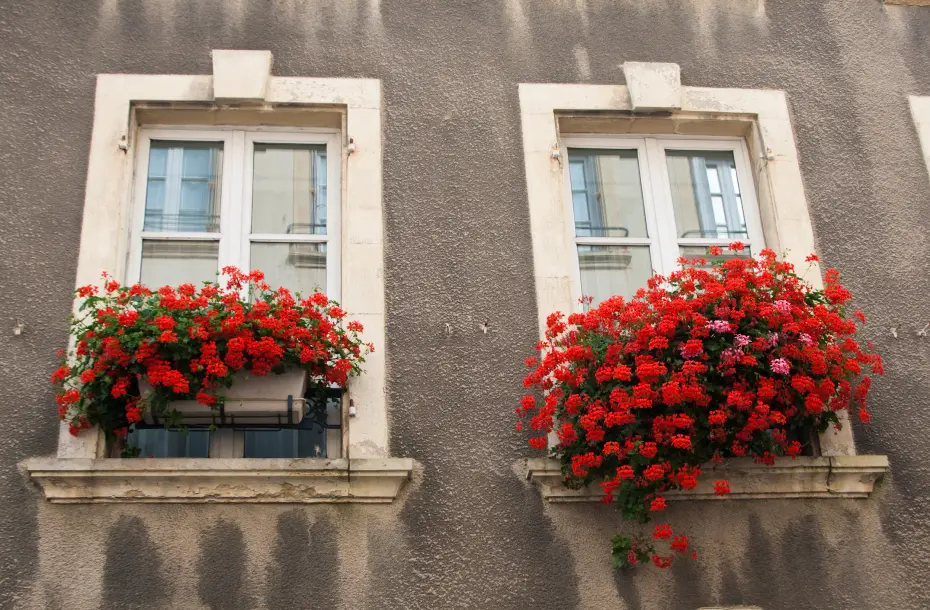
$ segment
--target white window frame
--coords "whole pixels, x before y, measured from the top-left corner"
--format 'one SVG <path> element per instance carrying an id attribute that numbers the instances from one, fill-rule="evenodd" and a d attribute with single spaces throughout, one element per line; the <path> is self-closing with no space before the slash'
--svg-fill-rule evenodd
<path id="1" fill-rule="evenodd" d="M 610 245 L 649 246 L 653 272 L 667 275 L 679 268 L 678 260 L 681 246 L 725 246 L 736 239 L 716 238 L 681 238 L 677 236 L 670 180 L 666 159 L 667 152 L 671 150 L 731 152 L 734 156 L 748 235 L 743 241 L 754 255 L 765 247 L 759 209 L 744 139 L 732 137 L 708 137 L 698 139 L 673 135 L 627 135 L 573 134 L 562 139 L 561 148 L 566 220 L 565 225 L 575 246 L 572 250 L 573 263 L 572 288 L 574 298 L 574 311 L 582 311 L 580 300 L 582 296 L 580 267 L 577 245 Z M 569 159 L 569 151 L 584 149 L 613 150 L 631 150 L 637 153 L 647 233 L 649 237 L 578 237 L 576 232 Z"/>
<path id="2" fill-rule="evenodd" d="M 252 243 L 326 243 L 326 294 L 337 301 L 341 299 L 341 175 L 339 160 L 342 154 L 338 132 L 334 130 L 306 130 L 302 132 L 280 132 L 268 130 L 251 130 L 244 133 L 245 142 L 244 179 L 250 187 L 243 189 L 243 203 L 241 213 L 241 258 L 246 261 L 250 260 Z M 254 145 L 263 143 L 276 144 L 325 144 L 327 153 L 327 196 L 326 207 L 327 215 L 326 235 L 306 234 L 256 234 L 251 232 L 252 208 L 252 181 L 254 157 Z"/>
<path id="3" fill-rule="evenodd" d="M 930 172 L 930 96 L 910 96 L 909 100 L 913 119 L 917 130 L 923 156 L 928 172 Z"/>
<path id="4" fill-rule="evenodd" d="M 341 241 L 342 229 L 341 172 L 342 146 L 339 129 L 221 126 L 156 126 L 139 129 L 130 218 L 131 229 L 125 279 L 127 283 L 138 283 L 141 273 L 142 244 L 144 240 L 218 241 L 217 273 L 226 266 L 235 266 L 243 270 L 251 270 L 251 243 L 327 243 L 325 294 L 338 302 L 341 298 Z M 321 144 L 326 146 L 327 162 L 327 231 L 326 235 L 304 234 L 255 234 L 251 233 L 253 187 L 254 145 L 263 143 L 282 144 Z M 223 162 L 220 201 L 220 231 L 211 233 L 171 231 L 148 232 L 144 230 L 144 224 L 151 145 L 151 141 L 216 142 L 223 144 Z M 221 428 L 210 433 L 210 459 L 243 458 L 244 432 L 235 429 Z M 343 429 L 326 428 L 326 458 L 341 458 L 343 454 Z M 340 423 L 330 420 L 329 424 Z"/>
<path id="5" fill-rule="evenodd" d="M 219 242 L 217 271 L 229 265 L 250 271 L 251 243 L 327 243 L 326 294 L 337 301 L 341 299 L 341 164 L 342 152 L 338 129 L 248 128 L 219 126 L 206 129 L 202 127 L 166 127 L 153 126 L 139 130 L 131 216 L 131 231 L 125 281 L 132 284 L 140 280 L 142 240 L 190 240 Z M 221 142 L 224 148 L 220 206 L 220 232 L 208 233 L 172 231 L 149 232 L 144 230 L 144 222 L 150 149 L 152 140 L 162 141 Z M 251 222 L 254 145 L 263 143 L 284 144 L 321 144 L 327 147 L 327 231 L 325 235 L 301 234 L 251 234 Z"/>

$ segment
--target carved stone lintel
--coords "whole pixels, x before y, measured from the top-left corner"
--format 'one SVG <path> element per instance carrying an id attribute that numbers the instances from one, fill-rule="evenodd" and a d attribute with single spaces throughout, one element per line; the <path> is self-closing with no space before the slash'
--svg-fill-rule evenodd
<path id="1" fill-rule="evenodd" d="M 785 498 L 866 498 L 872 493 L 874 485 L 889 469 L 888 456 L 872 455 L 851 456 L 778 458 L 773 466 L 755 463 L 749 458 L 731 459 L 714 470 L 710 464 L 705 467 L 695 490 L 666 492 L 665 497 L 683 500 L 723 500 Z M 604 494 L 597 486 L 576 490 L 563 487 L 561 470 L 558 461 L 543 458 L 527 459 L 527 479 L 539 487 L 544 498 L 553 502 L 579 502 L 600 501 Z M 726 479 L 730 485 L 731 492 L 725 496 L 714 495 L 714 480 Z"/>

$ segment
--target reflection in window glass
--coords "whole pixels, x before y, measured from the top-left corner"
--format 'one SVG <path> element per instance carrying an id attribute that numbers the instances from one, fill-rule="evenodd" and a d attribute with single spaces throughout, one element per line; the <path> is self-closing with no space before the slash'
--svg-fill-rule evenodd
<path id="1" fill-rule="evenodd" d="M 325 235 L 327 218 L 326 145 L 266 144 L 255 143 L 253 161 L 252 217 L 251 233 L 259 234 L 310 234 Z"/>
<path id="2" fill-rule="evenodd" d="M 748 239 L 748 235 L 733 153 L 729 151 L 667 151 L 667 160 L 678 238 Z"/>
<path id="3" fill-rule="evenodd" d="M 199 286 L 205 281 L 213 281 L 217 280 L 219 243 L 214 241 L 158 240 L 143 240 L 140 282 L 154 290 L 165 285 L 177 286 L 187 282 Z"/>
<path id="4" fill-rule="evenodd" d="M 708 246 L 684 246 L 680 248 L 680 255 L 688 259 L 706 259 L 708 265 L 698 266 L 706 269 L 711 269 L 716 261 L 721 263 L 733 258 L 750 258 L 752 255 L 749 247 L 738 253 L 730 252 L 724 247 L 719 255 L 710 255 Z"/>
<path id="5" fill-rule="evenodd" d="M 151 141 L 147 178 L 144 223 L 144 230 L 152 232 L 215 232 L 219 230 L 220 199 L 223 149 L 222 143 L 203 142 Z"/>
<path id="6" fill-rule="evenodd" d="M 172 457 L 197 458 L 209 458 L 210 431 L 203 429 L 173 430 L 161 428 L 144 428 L 134 430 L 127 436 L 128 444 L 139 449 L 139 457 L 167 458 Z"/>
<path id="7" fill-rule="evenodd" d="M 250 429 L 245 431 L 243 456 L 249 458 L 306 458 L 327 457 L 326 430 L 318 423 L 313 415 L 306 415 L 298 426 L 290 428 L 270 429 Z M 333 397 L 327 401 L 325 417 L 329 424 L 338 424 L 340 421 L 341 397 Z"/>
<path id="8" fill-rule="evenodd" d="M 645 287 L 648 280 L 653 274 L 649 246 L 604 245 L 577 245 L 582 291 L 583 295 L 593 297 L 592 307 L 612 296 L 622 296 L 628 299 L 632 297 L 639 288 Z"/>
<path id="9" fill-rule="evenodd" d="M 575 225 L 575 234 L 579 237 L 648 237 L 647 233 L 638 155 L 636 150 L 611 150 L 569 149 L 569 169 Z"/>
<path id="10" fill-rule="evenodd" d="M 250 268 L 264 271 L 265 281 L 273 288 L 284 287 L 294 292 L 298 292 L 307 297 L 316 290 L 326 291 L 326 244 L 301 242 L 287 243 L 266 243 L 252 242 L 251 248 Z"/>

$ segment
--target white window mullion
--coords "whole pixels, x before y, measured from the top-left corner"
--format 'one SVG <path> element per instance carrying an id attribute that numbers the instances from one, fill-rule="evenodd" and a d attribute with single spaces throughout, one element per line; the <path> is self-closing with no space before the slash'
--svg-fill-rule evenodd
<path id="1" fill-rule="evenodd" d="M 742 207 L 748 233 L 749 241 L 752 245 L 751 252 L 755 257 L 765 246 L 759 204 L 756 195 L 755 185 L 745 143 L 741 143 L 733 150 L 742 202 Z"/>
<path id="2" fill-rule="evenodd" d="M 229 193 L 223 197 L 222 234 L 220 257 L 220 269 L 230 264 L 244 271 L 248 271 L 248 248 L 242 246 L 247 239 L 251 194 L 251 180 L 245 166 L 249 163 L 244 131 L 234 130 L 229 133 L 229 153 L 226 157 L 224 176 L 224 193 Z"/>
<path id="3" fill-rule="evenodd" d="M 343 240 L 342 213 L 342 169 L 347 160 L 344 156 L 340 137 L 336 134 L 331 134 L 326 140 L 327 162 L 326 191 L 327 254 L 326 261 L 327 283 L 326 290 L 328 295 L 341 302 L 341 289 L 343 268 L 352 262 L 346 261 L 344 266 L 342 247 Z"/>
<path id="4" fill-rule="evenodd" d="M 646 138 L 646 154 L 654 202 L 657 227 L 657 247 L 659 262 L 657 271 L 666 276 L 678 268 L 677 260 L 679 255 L 674 207 L 672 203 L 670 180 L 663 147 L 653 138 Z"/>

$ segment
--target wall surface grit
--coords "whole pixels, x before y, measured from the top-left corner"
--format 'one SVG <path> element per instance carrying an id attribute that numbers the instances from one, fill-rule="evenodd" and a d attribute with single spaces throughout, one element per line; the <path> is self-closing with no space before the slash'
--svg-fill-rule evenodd
<path id="1" fill-rule="evenodd" d="M 930 182 L 907 105 L 907 95 L 930 95 L 930 8 L 885 6 L 878 0 L 397 0 L 157 0 L 2 0 L 0 9 L 0 405 L 0 607 L 20 609 L 225 608 L 682 608 L 746 603 L 764 609 L 930 608 L 930 593 L 917 574 L 930 574 L 930 476 L 922 461 L 929 452 L 930 341 L 915 334 L 930 318 L 926 271 L 930 253 Z M 209 74 L 211 48 L 271 49 L 276 75 L 379 78 L 383 86 L 388 381 L 392 452 L 423 465 L 399 502 L 391 506 L 51 506 L 15 468 L 20 459 L 54 453 L 57 427 L 48 377 L 66 340 L 97 72 Z M 547 506 L 514 472 L 514 462 L 530 454 L 511 417 L 521 394 L 522 361 L 535 346 L 536 314 L 517 87 L 520 82 L 622 83 L 621 62 L 629 60 L 679 63 L 684 85 L 784 89 L 788 94 L 820 256 L 841 270 L 870 321 L 867 332 L 886 359 L 887 376 L 874 385 L 873 426 L 856 430 L 860 452 L 889 454 L 893 471 L 871 500 L 695 503 L 670 507 L 668 518 L 693 536 L 703 558 L 671 569 L 614 573 L 609 566 L 609 539 L 621 522 L 607 506 Z M 19 320 L 26 325 L 20 337 L 10 331 Z"/>

